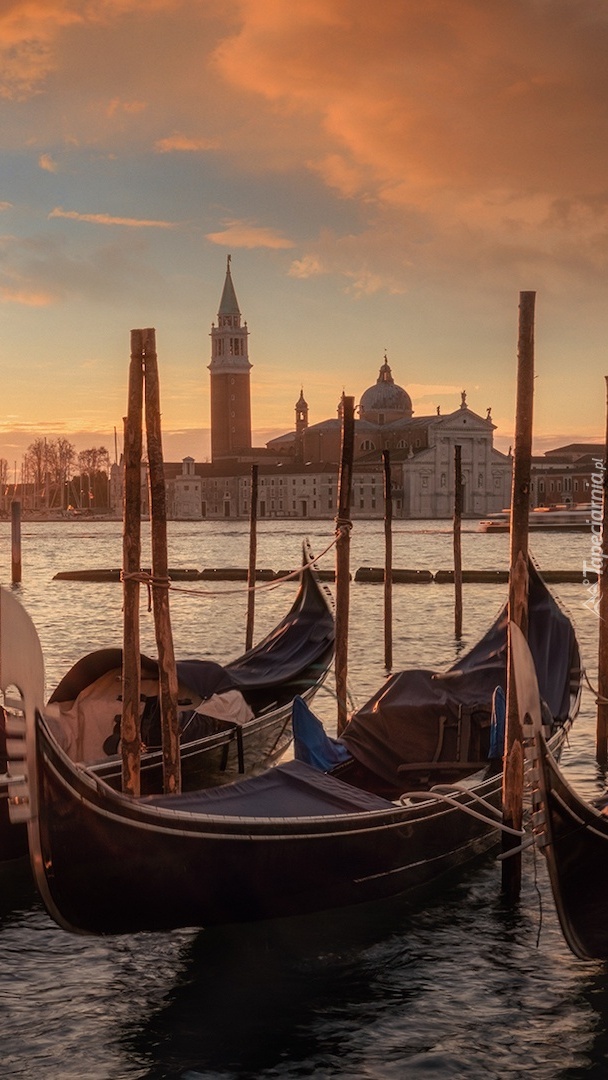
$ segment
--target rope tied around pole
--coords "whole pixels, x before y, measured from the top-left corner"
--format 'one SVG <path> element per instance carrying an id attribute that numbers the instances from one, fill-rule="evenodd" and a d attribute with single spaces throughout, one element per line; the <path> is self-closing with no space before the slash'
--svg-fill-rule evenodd
<path id="1" fill-rule="evenodd" d="M 342 535 L 347 535 L 353 530 L 353 522 L 348 518 L 342 518 L 338 516 L 335 518 L 336 530 L 336 538 Z"/>
<path id="2" fill-rule="evenodd" d="M 140 582 L 148 587 L 149 605 L 148 609 L 150 612 L 151 591 L 152 587 L 163 588 L 189 596 L 219 597 L 265 590 L 271 591 L 290 581 L 299 577 L 302 571 L 302 566 L 287 574 L 269 581 L 257 583 L 252 586 L 246 586 L 233 589 L 201 589 L 183 588 L 175 585 L 169 577 L 165 578 L 156 577 L 143 570 L 127 573 L 121 570 L 120 577 L 121 582 L 128 580 Z M 342 534 L 339 530 L 336 535 L 320 554 L 309 560 L 308 565 L 314 565 L 334 547 Z M 352 528 L 352 522 L 347 522 L 347 532 Z"/>
<path id="3" fill-rule="evenodd" d="M 154 588 L 171 590 L 171 579 L 168 577 L 163 577 L 155 576 L 148 572 L 142 570 L 134 572 L 125 572 L 121 569 L 120 580 L 123 582 L 128 580 L 132 581 L 136 581 L 143 584 L 147 587 L 148 597 L 148 612 L 152 612 L 152 589 Z"/>

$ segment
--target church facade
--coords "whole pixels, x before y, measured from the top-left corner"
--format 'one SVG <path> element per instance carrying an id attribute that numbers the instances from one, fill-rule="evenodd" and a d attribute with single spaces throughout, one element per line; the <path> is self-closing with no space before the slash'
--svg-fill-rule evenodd
<path id="1" fill-rule="evenodd" d="M 450 413 L 415 416 L 411 399 L 407 391 L 395 383 L 386 355 L 375 384 L 365 390 L 360 399 L 355 427 L 355 466 L 361 474 L 381 469 L 382 451 L 389 450 L 395 498 L 394 512 L 398 516 L 408 518 L 450 518 L 454 506 L 455 446 L 461 446 L 463 499 L 463 513 L 470 517 L 483 517 L 509 505 L 512 458 L 496 450 L 493 445 L 494 426 L 489 408 L 484 418 L 470 409 L 463 390 L 460 408 Z M 308 421 L 308 405 L 302 393 L 295 407 L 296 423 L 294 431 L 271 441 L 268 448 L 293 460 L 326 466 L 339 460 L 341 436 L 340 404 L 337 417 L 311 425 Z"/>
<path id="2" fill-rule="evenodd" d="M 229 255 L 217 319 L 211 329 L 210 396 L 211 408 L 211 462 L 200 463 L 191 458 L 165 465 L 168 514 L 174 519 L 245 518 L 250 514 L 251 464 L 258 465 L 258 517 L 263 518 L 332 518 L 336 515 L 341 438 L 341 400 L 335 417 L 311 424 L 303 387 L 295 404 L 294 428 L 262 447 L 252 447 L 250 387 L 249 332 L 241 314 L 231 274 L 231 261 Z M 351 512 L 352 518 L 372 518 L 384 516 L 382 451 L 390 451 L 394 517 L 405 519 L 445 519 L 453 516 L 455 477 L 455 446 L 461 446 L 463 498 L 463 515 L 476 519 L 501 510 L 510 504 L 512 458 L 493 447 L 494 426 L 489 408 L 484 417 L 470 409 L 463 390 L 460 407 L 450 413 L 416 416 L 409 393 L 395 382 L 386 354 L 375 383 L 364 391 L 358 403 L 355 422 L 355 451 Z M 142 483 L 142 513 L 147 513 L 147 485 Z M 113 485 L 118 508 L 121 484 L 118 474 Z"/>

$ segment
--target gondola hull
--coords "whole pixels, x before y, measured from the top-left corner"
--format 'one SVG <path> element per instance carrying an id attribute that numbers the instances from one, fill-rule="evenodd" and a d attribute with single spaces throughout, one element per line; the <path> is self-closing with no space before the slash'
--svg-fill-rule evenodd
<path id="1" fill-rule="evenodd" d="M 286 617 L 256 646 L 223 668 L 233 686 L 241 691 L 254 712 L 253 718 L 245 723 L 210 721 L 208 734 L 192 739 L 183 738 L 181 744 L 182 789 L 188 791 L 227 784 L 245 775 L 256 775 L 277 762 L 292 742 L 291 720 L 293 700 L 298 695 L 310 702 L 325 680 L 333 660 L 334 644 L 334 622 L 329 595 L 318 580 L 309 550 L 298 593 Z M 122 655 L 120 649 L 106 649 L 82 658 L 67 674 L 51 695 L 48 705 L 72 700 L 98 678 L 105 676 L 117 665 L 119 674 Z M 0 801 L 0 863 L 27 856 L 27 838 L 23 825 L 10 825 L 7 804 L 6 799 Z M 140 764 L 141 792 L 145 795 L 163 792 L 163 752 L 158 748 L 143 751 Z M 102 759 L 78 762 L 117 790 L 121 790 L 122 760 L 118 753 Z M 4 714 L 0 707 L 0 774 L 6 770 Z M 156 671 L 156 662 L 142 656 L 142 672 Z M 120 711 L 118 702 L 112 711 Z"/>
<path id="2" fill-rule="evenodd" d="M 542 851 L 546 858 L 555 904 L 563 934 L 572 952 L 581 959 L 608 959 L 608 927 L 606 920 L 608 889 L 608 818 L 579 797 L 563 776 L 542 735 L 538 733 L 536 739 L 536 762 L 539 784 L 537 831 Z"/>
<path id="3" fill-rule="evenodd" d="M 256 921 L 340 908 L 388 898 L 418 894 L 470 864 L 498 843 L 499 833 L 492 824 L 432 798 L 401 806 L 351 789 L 332 777 L 314 778 L 314 813 L 269 818 L 221 815 L 221 801 L 201 794 L 191 798 L 133 801 L 110 790 L 87 773 L 75 769 L 38 722 L 37 758 L 39 820 L 32 833 L 31 848 L 38 884 L 51 915 L 67 929 L 99 935 Z M 479 776 L 469 792 L 456 795 L 459 804 L 476 809 L 475 794 L 498 806 L 501 798 L 501 774 Z M 314 770 L 288 778 L 300 795 Z M 338 809 L 352 798 L 362 805 Z M 321 812 L 316 784 L 323 784 Z M 566 732 L 562 728 L 556 740 L 561 744 Z"/>
<path id="4" fill-rule="evenodd" d="M 24 777 L 12 785 L 24 805 L 13 807 L 12 815 L 27 821 L 32 870 L 47 909 L 59 924 L 73 931 L 108 934 L 256 921 L 353 907 L 392 898 L 414 899 L 469 865 L 498 843 L 502 781 L 500 755 L 491 750 L 506 659 L 507 615 L 504 611 L 481 641 L 449 672 L 413 671 L 391 679 L 351 720 L 341 740 L 322 737 L 307 744 L 312 756 L 304 759 L 296 743 L 296 759 L 236 783 L 180 795 L 132 799 L 114 790 L 95 774 L 74 764 L 51 734 L 37 695 L 26 693 L 23 708 L 13 710 L 15 733 L 9 753 L 11 771 Z M 572 627 L 537 576 L 531 587 L 530 637 L 537 654 L 531 662 L 543 688 L 543 723 L 550 724 L 552 749 L 558 754 L 577 710 L 580 693 L 580 656 Z M 40 651 L 34 628 L 18 602 L 6 596 L 6 621 L 14 638 L 23 622 L 23 635 Z M 338 756 L 336 765 L 321 766 L 313 758 L 326 750 L 324 738 Z M 14 684 L 26 692 L 31 680 L 17 672 Z"/>

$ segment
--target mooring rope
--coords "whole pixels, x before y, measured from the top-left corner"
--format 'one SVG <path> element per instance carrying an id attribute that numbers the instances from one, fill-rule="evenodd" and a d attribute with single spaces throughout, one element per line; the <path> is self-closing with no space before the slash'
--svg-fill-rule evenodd
<path id="1" fill-rule="evenodd" d="M 420 801 L 431 799 L 442 802 L 462 811 L 470 816 L 504 832 L 522 838 L 527 835 L 525 830 L 518 830 L 505 825 L 500 821 L 478 811 L 460 802 L 454 797 L 440 791 L 433 789 L 431 790 L 406 793 L 400 796 L 399 803 L 404 804 L 405 800 Z M 464 788 L 457 788 L 454 784 L 452 788 L 467 794 L 472 798 L 485 804 L 485 800 Z M 495 814 L 495 808 L 492 809 Z"/>
<path id="2" fill-rule="evenodd" d="M 595 697 L 595 704 L 608 704 L 608 698 L 601 696 L 599 692 L 591 683 L 588 677 L 586 670 L 583 668 L 581 671 L 584 679 L 588 687 Z"/>
<path id="3" fill-rule="evenodd" d="M 189 596 L 198 596 L 209 597 L 224 596 L 260 591 L 271 591 L 300 576 L 303 567 L 297 569 L 271 581 L 256 583 L 251 586 L 246 585 L 231 589 L 199 589 L 185 588 L 175 585 L 170 578 L 158 578 L 143 570 L 127 573 L 121 571 L 121 581 L 137 581 L 145 585 L 148 590 L 148 610 L 151 610 L 151 589 L 156 588 L 162 588 Z M 352 523 L 342 521 L 337 529 L 336 534 L 326 548 L 307 562 L 306 566 L 312 566 L 327 554 L 336 544 L 344 529 L 352 529 Z"/>

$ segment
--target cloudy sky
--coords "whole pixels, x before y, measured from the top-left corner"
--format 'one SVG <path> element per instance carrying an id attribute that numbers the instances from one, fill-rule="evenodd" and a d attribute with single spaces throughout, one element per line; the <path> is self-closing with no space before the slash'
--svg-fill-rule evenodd
<path id="1" fill-rule="evenodd" d="M 249 325 L 254 427 L 258 443 L 292 426 L 294 404 L 303 384 L 312 422 L 334 415 L 342 389 L 356 398 L 375 380 L 386 349 L 396 381 L 410 390 L 416 414 L 456 409 L 466 388 L 470 407 L 482 414 L 491 406 L 500 448 L 512 441 L 519 291 L 536 290 L 536 449 L 604 435 L 608 331 L 608 8 L 600 0 L 264 0 L 3 0 L 0 12 L 0 369 L 1 373 L 0 452 L 12 464 L 36 434 L 67 434 L 81 447 L 104 442 L 111 451 L 125 411 L 130 328 L 157 327 L 166 457 L 207 456 L 209 329 L 217 314 L 228 252 L 241 310 Z"/>

